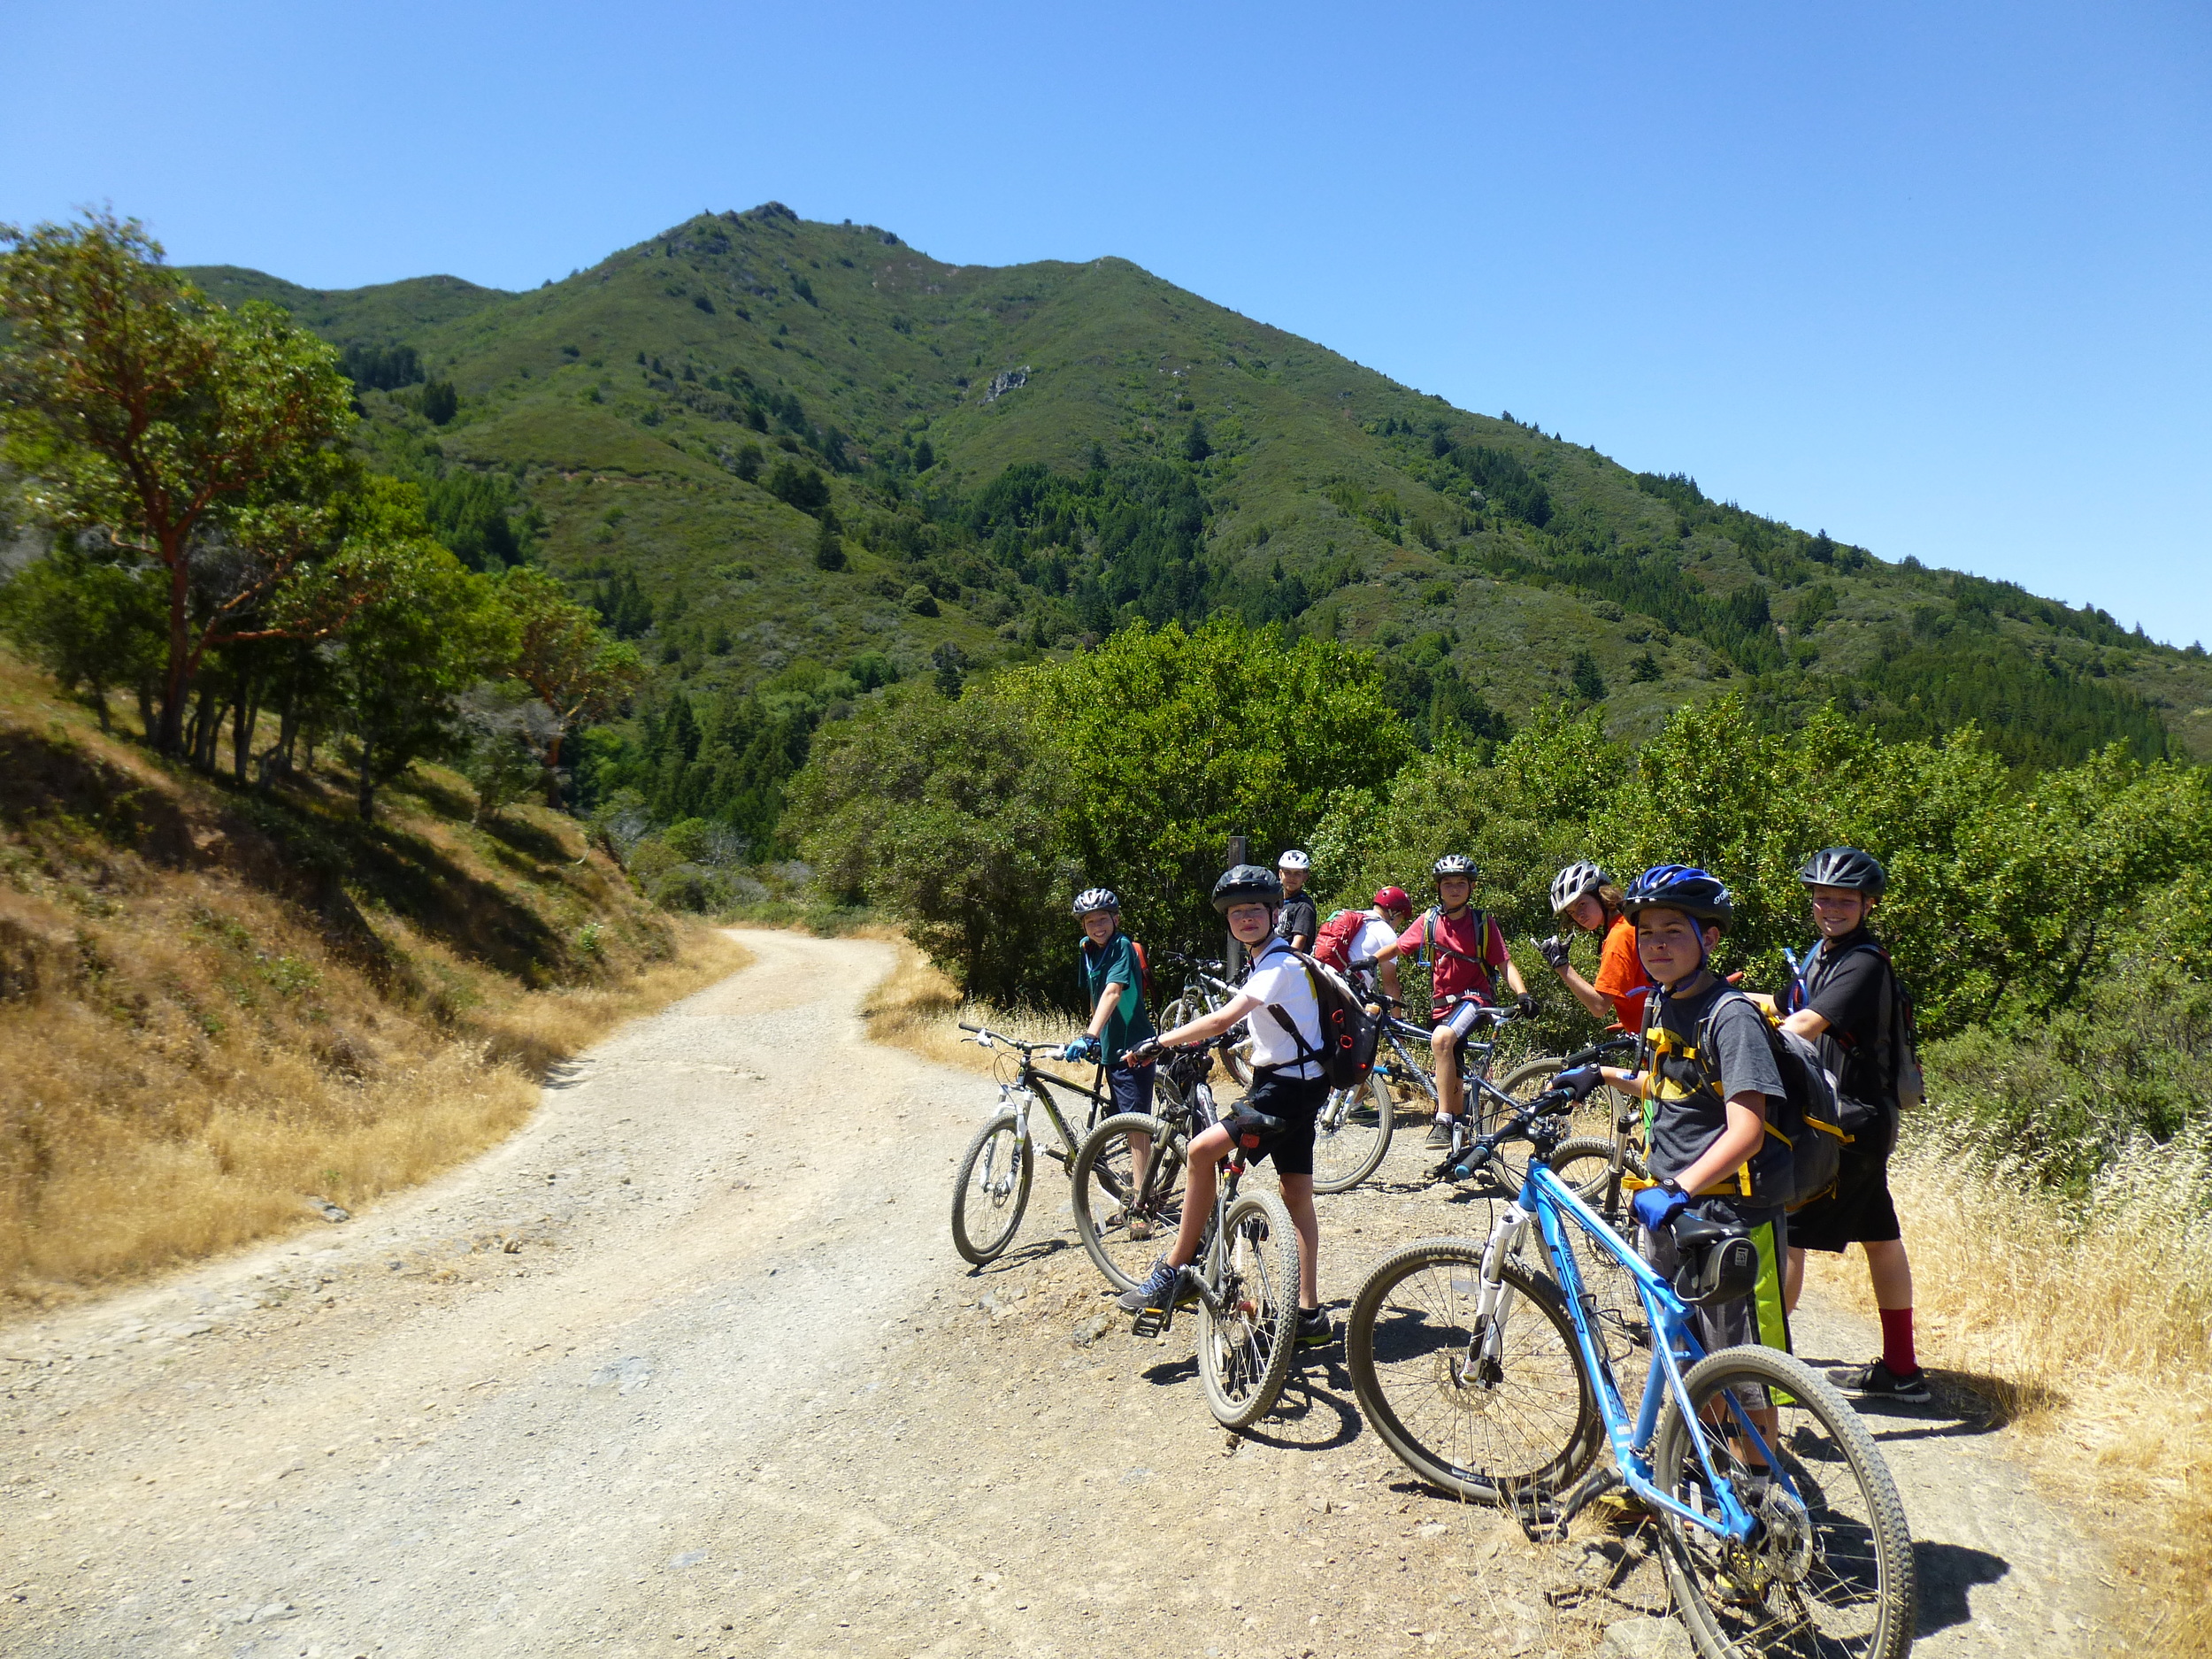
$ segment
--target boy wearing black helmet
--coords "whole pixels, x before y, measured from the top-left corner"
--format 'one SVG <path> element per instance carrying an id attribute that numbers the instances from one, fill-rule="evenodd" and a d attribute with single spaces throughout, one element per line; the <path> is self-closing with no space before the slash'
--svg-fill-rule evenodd
<path id="1" fill-rule="evenodd" d="M 1242 1104 L 1285 1121 L 1286 1130 L 1263 1142 L 1254 1160 L 1273 1158 L 1283 1200 L 1300 1237 L 1298 1346 L 1312 1348 L 1331 1340 L 1331 1325 L 1317 1299 L 1318 1231 L 1312 1182 L 1315 1119 L 1329 1089 L 1318 1056 L 1325 1050 L 1319 1004 L 1310 976 L 1284 941 L 1271 933 L 1284 896 L 1279 879 L 1263 866 L 1244 864 L 1229 869 L 1216 882 L 1211 900 L 1235 938 L 1254 957 L 1238 995 L 1223 1008 L 1161 1034 L 1131 1056 L 1148 1061 L 1160 1047 L 1201 1043 L 1248 1018 L 1256 1079 Z M 1189 1298 L 1181 1271 L 1196 1258 L 1203 1229 L 1212 1214 L 1217 1166 L 1231 1148 L 1230 1131 L 1217 1123 L 1189 1142 L 1186 1192 L 1177 1240 L 1141 1286 L 1120 1297 L 1119 1305 L 1131 1313 Z"/>
<path id="2" fill-rule="evenodd" d="M 1866 1126 L 1843 1149 L 1835 1190 L 1793 1215 L 1786 1288 L 1793 1310 L 1801 1291 L 1805 1250 L 1840 1253 L 1852 1242 L 1863 1246 L 1881 1324 L 1882 1354 L 1839 1379 L 1849 1393 L 1909 1402 L 1926 1402 L 1932 1395 L 1914 1348 L 1912 1272 L 1886 1173 L 1899 1122 L 1895 1032 L 1896 983 L 1886 956 L 1867 926 L 1886 884 L 1881 864 L 1855 847 L 1831 847 L 1815 855 L 1800 872 L 1819 935 L 1799 979 L 1801 1004 L 1786 1019 L 1786 1027 L 1818 1042 L 1839 1073 L 1841 1095 L 1860 1106 Z"/>
<path id="3" fill-rule="evenodd" d="M 1494 1005 L 1496 978 L 1502 972 L 1524 1016 L 1533 1014 L 1536 1006 L 1509 953 L 1503 935 L 1494 919 L 1474 909 L 1470 902 L 1479 870 L 1472 858 L 1452 852 L 1437 858 L 1432 868 L 1439 902 L 1403 932 L 1398 941 L 1400 956 L 1432 967 L 1432 1046 L 1440 1110 L 1427 1141 L 1432 1148 L 1451 1145 L 1450 1119 L 1464 1115 L 1464 1098 L 1457 1048 L 1471 1029 L 1478 1010 Z"/>
<path id="4" fill-rule="evenodd" d="M 1709 966 L 1710 956 L 1732 918 L 1732 900 L 1719 879 L 1697 868 L 1668 864 L 1647 871 L 1627 889 L 1623 910 L 1635 926 L 1640 957 L 1655 987 L 1647 1002 L 1640 1071 L 1590 1066 L 1560 1074 L 1558 1084 L 1587 1091 L 1601 1078 L 1646 1101 L 1649 1171 L 1658 1183 L 1634 1194 L 1641 1255 L 1662 1274 L 1671 1277 L 1679 1264 L 1670 1224 L 1687 1208 L 1715 1223 L 1744 1228 L 1757 1247 L 1761 1271 L 1752 1296 L 1692 1310 L 1706 1349 L 1755 1342 L 1786 1350 L 1789 1342 L 1779 1271 L 1787 1240 L 1785 1211 L 1769 1194 L 1785 1189 L 1790 1175 L 1790 1148 L 1767 1131 L 1770 1101 L 1783 1100 L 1786 1089 L 1763 1015 Z"/>

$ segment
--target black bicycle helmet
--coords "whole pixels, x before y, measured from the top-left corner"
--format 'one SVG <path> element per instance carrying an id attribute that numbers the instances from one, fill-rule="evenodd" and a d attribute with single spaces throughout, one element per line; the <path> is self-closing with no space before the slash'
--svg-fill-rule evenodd
<path id="1" fill-rule="evenodd" d="M 1243 863 L 1226 871 L 1216 880 L 1210 898 L 1217 912 L 1225 915 L 1228 910 L 1239 904 L 1263 902 L 1272 910 L 1281 905 L 1284 889 L 1277 872 L 1259 865 Z"/>
<path id="2" fill-rule="evenodd" d="M 1594 894 L 1607 879 L 1604 872 L 1594 862 L 1577 861 L 1560 871 L 1552 882 L 1549 892 L 1550 906 L 1555 914 L 1563 913 L 1586 895 Z"/>
<path id="3" fill-rule="evenodd" d="M 1826 887 L 1860 891 L 1870 898 L 1880 896 L 1886 886 L 1886 873 L 1880 863 L 1863 850 L 1847 846 L 1833 846 L 1818 851 L 1798 872 L 1800 882 L 1808 887 Z"/>
<path id="4" fill-rule="evenodd" d="M 1439 857 L 1432 866 L 1432 879 L 1440 879 L 1449 876 L 1464 877 L 1471 882 L 1479 877 L 1479 872 L 1476 863 L 1468 856 L 1458 853 L 1448 853 Z"/>
<path id="5" fill-rule="evenodd" d="M 1087 914 L 1102 910 L 1118 913 L 1122 907 L 1118 895 L 1112 889 L 1101 887 L 1086 889 L 1077 895 L 1072 903 L 1071 913 L 1079 918 Z"/>
<path id="6" fill-rule="evenodd" d="M 1624 895 L 1624 914 L 1632 918 L 1646 909 L 1661 908 L 1675 910 L 1701 922 L 1725 926 L 1732 922 L 1732 900 L 1723 882 L 1700 868 L 1676 864 L 1655 865 L 1636 877 Z"/>

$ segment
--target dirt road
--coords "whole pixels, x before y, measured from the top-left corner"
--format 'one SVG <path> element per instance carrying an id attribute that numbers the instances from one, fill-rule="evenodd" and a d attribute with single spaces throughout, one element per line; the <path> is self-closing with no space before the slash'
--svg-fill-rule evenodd
<path id="1" fill-rule="evenodd" d="M 945 1222 L 951 1165 L 990 1096 L 987 1083 L 865 1041 L 854 1008 L 892 959 L 886 945 L 751 932 L 755 966 L 595 1049 L 513 1141 L 431 1187 L 316 1233 L 0 1334 L 0 1651 L 12 1655 L 479 1655 L 821 1653 L 989 1655 L 1578 1654 L 1659 1630 L 1632 1621 L 1660 1609 L 1636 1540 L 1604 1532 L 1539 1549 L 1488 1515 L 1425 1495 L 1361 1429 L 1340 1361 L 1314 1360 L 1262 1432 L 1234 1442 L 1206 1417 L 1184 1325 L 1161 1346 L 1087 1333 L 1102 1302 L 1048 1165 L 1016 1253 L 979 1276 L 952 1255 Z M 1933 1586 L 1922 1652 L 2098 1652 L 2095 1555 L 1988 1442 L 1965 1448 L 1941 1415 L 1885 1429 Z M 1416 1179 L 1410 1148 L 1361 1193 L 1325 1202 L 1325 1294 L 1342 1304 L 1365 1261 L 1403 1237 L 1463 1230 L 1468 1217 Z M 1822 1326 L 1848 1356 L 1858 1333 Z"/>

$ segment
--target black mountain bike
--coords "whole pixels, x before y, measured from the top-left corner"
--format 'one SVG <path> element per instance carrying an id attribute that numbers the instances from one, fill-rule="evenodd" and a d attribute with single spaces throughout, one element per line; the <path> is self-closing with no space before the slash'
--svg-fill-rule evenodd
<path id="1" fill-rule="evenodd" d="M 956 1180 L 951 1218 L 953 1242 L 964 1260 L 979 1266 L 997 1257 L 1010 1245 L 1024 1216 L 1033 1177 L 1035 1148 L 1031 1115 L 1041 1109 L 1060 1137 L 1061 1147 L 1044 1147 L 1044 1154 L 1067 1166 L 1082 1143 L 1053 1095 L 1056 1088 L 1089 1103 L 1084 1116 L 1085 1135 L 1097 1124 L 1108 1101 L 1100 1068 L 1090 1088 L 1037 1068 L 1036 1055 L 1062 1048 L 1059 1042 L 1023 1041 L 964 1023 L 959 1027 L 982 1048 L 1007 1049 L 1019 1056 L 1014 1076 L 999 1078 L 999 1106 L 976 1133 L 961 1161 Z"/>

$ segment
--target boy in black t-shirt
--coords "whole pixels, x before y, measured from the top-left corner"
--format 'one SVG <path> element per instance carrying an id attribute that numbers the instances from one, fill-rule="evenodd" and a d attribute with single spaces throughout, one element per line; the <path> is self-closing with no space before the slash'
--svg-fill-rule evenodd
<path id="1" fill-rule="evenodd" d="M 1833 847 L 1816 854 L 1800 872 L 1820 936 L 1800 979 L 1805 1002 L 1786 1020 L 1786 1028 L 1819 1041 L 1832 1066 L 1838 1061 L 1841 1094 L 1866 1108 L 1872 1125 L 1843 1148 L 1836 1190 L 1793 1215 L 1786 1291 L 1793 1310 L 1801 1291 L 1806 1249 L 1840 1253 L 1852 1242 L 1863 1246 L 1881 1323 L 1882 1356 L 1838 1379 L 1849 1393 L 1906 1402 L 1926 1402 L 1932 1395 L 1914 1349 L 1912 1272 L 1886 1173 L 1899 1125 L 1895 1041 L 1896 987 L 1893 971 L 1867 926 L 1886 885 L 1886 873 L 1877 860 L 1854 847 Z"/>
<path id="2" fill-rule="evenodd" d="M 1732 902 L 1721 882 L 1701 870 L 1666 864 L 1643 873 L 1627 893 L 1624 912 L 1635 922 L 1640 957 L 1656 987 L 1647 1004 L 1640 1071 L 1592 1067 L 1609 1082 L 1644 1099 L 1649 1139 L 1647 1166 L 1657 1185 L 1637 1193 L 1632 1208 L 1640 1226 L 1639 1250 L 1661 1275 L 1671 1278 L 1680 1263 L 1669 1224 L 1686 1208 L 1719 1225 L 1742 1226 L 1757 1248 L 1761 1270 L 1752 1295 L 1692 1310 L 1700 1340 L 1708 1350 L 1755 1342 L 1786 1350 L 1789 1340 L 1779 1279 L 1788 1222 L 1770 1195 L 1787 1184 L 1787 1145 L 1766 1131 L 1770 1102 L 1785 1095 L 1785 1086 L 1763 1014 L 1709 967 L 1709 955 L 1733 914 Z M 1584 1080 L 1570 1071 L 1556 1080 L 1571 1087 Z"/>
<path id="3" fill-rule="evenodd" d="M 1312 897 L 1304 891 L 1310 873 L 1310 859 L 1304 851 L 1294 849 L 1284 851 L 1279 860 L 1278 872 L 1284 895 L 1272 930 L 1273 935 L 1289 944 L 1294 950 L 1311 952 L 1318 934 L 1318 912 Z"/>

